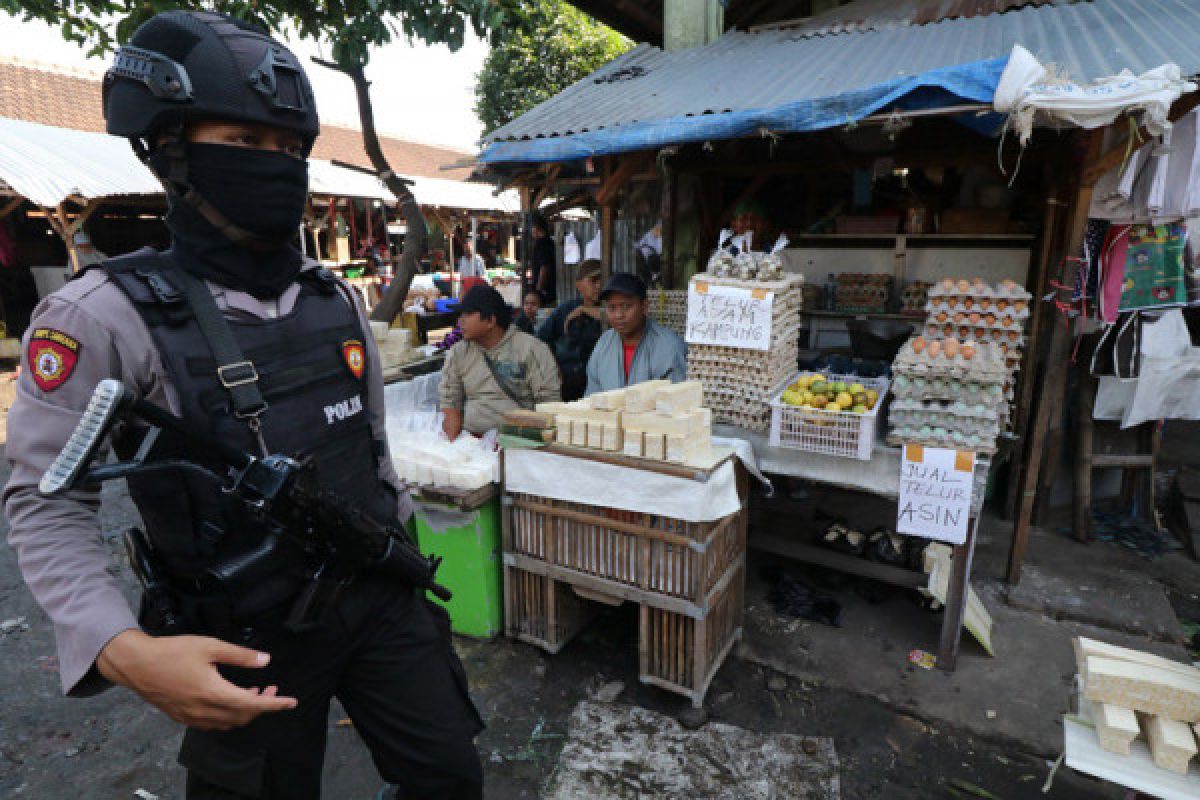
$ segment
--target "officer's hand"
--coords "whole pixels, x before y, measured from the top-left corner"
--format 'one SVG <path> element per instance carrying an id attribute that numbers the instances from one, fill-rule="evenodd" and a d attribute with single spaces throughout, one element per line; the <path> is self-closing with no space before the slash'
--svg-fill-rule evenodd
<path id="1" fill-rule="evenodd" d="M 197 729 L 224 730 L 245 725 L 262 713 L 289 710 L 297 706 L 296 698 L 277 696 L 277 687 L 269 686 L 264 689 L 239 687 L 226 680 L 217 670 L 217 664 L 246 668 L 262 668 L 269 662 L 269 655 L 212 638 L 187 635 L 154 638 L 139 630 L 130 629 L 118 634 L 104 647 L 96 661 L 97 669 L 108 680 L 131 689 L 176 721 Z"/>

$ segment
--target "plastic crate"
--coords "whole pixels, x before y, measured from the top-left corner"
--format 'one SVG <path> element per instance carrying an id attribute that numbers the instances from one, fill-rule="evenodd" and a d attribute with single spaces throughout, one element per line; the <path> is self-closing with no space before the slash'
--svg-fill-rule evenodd
<path id="1" fill-rule="evenodd" d="M 862 384 L 864 388 L 876 390 L 879 399 L 871 410 L 862 414 L 845 411 L 830 411 L 792 406 L 782 402 L 782 391 L 772 399 L 769 445 L 862 460 L 870 460 L 875 438 L 879 413 L 887 394 L 889 382 L 886 378 L 864 378 L 859 376 L 823 373 L 828 381 L 839 381 Z"/>

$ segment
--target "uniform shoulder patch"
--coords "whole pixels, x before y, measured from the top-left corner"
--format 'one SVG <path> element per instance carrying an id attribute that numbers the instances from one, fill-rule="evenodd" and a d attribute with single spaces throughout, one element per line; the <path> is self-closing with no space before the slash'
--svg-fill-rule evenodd
<path id="1" fill-rule="evenodd" d="M 70 378 L 81 354 L 82 346 L 77 339 L 57 329 L 38 327 L 33 330 L 28 340 L 27 359 L 31 375 L 35 383 L 42 391 L 49 392 L 53 391 L 62 385 Z"/>
<path id="2" fill-rule="evenodd" d="M 353 376 L 357 379 L 361 379 L 363 373 L 365 368 L 365 349 L 363 344 L 360 340 L 354 339 L 350 339 L 343 342 L 341 346 L 342 355 L 347 367 Z"/>

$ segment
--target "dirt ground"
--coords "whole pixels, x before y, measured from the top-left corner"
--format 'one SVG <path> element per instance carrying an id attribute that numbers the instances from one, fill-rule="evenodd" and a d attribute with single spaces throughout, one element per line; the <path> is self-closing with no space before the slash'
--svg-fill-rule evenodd
<path id="1" fill-rule="evenodd" d="M 0 641 L 0 798 L 71 798 L 77 800 L 132 798 L 140 788 L 164 800 L 182 797 L 183 772 L 174 760 L 181 733 L 176 725 L 124 690 L 111 690 L 91 699 L 67 700 L 60 695 L 52 632 L 20 579 L 11 550 L 0 548 Z M 910 800 L 956 796 L 953 781 L 965 781 L 1004 799 L 1044 797 L 1078 800 L 1118 796 L 1098 785 L 1062 770 L 1049 794 L 1040 793 L 1049 765 L 1011 741 L 993 741 L 896 711 L 887 704 L 860 694 L 793 680 L 731 656 L 718 675 L 707 697 L 711 718 L 763 733 L 782 732 L 833 737 L 840 761 L 844 798 Z M 608 613 L 555 657 L 511 641 L 479 642 L 460 640 L 459 647 L 471 677 L 473 694 L 489 726 L 478 741 L 486 771 L 488 798 L 536 798 L 554 769 L 572 707 L 604 685 L 624 684 L 614 702 L 638 704 L 663 713 L 678 714 L 687 706 L 682 699 L 637 682 L 636 617 L 628 606 Z M 324 796 L 344 800 L 373 797 L 379 781 L 365 749 L 336 706 L 330 717 Z M 133 583 L 120 553 L 117 535 L 136 518 L 123 489 L 109 486 L 102 520 L 113 555 L 113 571 L 133 596 Z M 854 669 L 854 664 L 836 664 L 830 670 Z"/>

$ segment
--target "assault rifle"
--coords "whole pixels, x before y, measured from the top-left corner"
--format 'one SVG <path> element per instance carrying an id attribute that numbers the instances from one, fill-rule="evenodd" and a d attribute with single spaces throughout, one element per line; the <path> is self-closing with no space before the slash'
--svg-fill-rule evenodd
<path id="1" fill-rule="evenodd" d="M 119 380 L 101 380 L 74 432 L 39 483 L 39 491 L 48 495 L 137 474 L 170 469 L 196 472 L 215 482 L 226 495 L 239 501 L 265 532 L 254 548 L 208 568 L 199 587 L 236 595 L 278 566 L 280 557 L 301 559 L 309 568 L 309 578 L 294 603 L 286 625 L 297 631 L 316 623 L 337 600 L 350 575 L 360 570 L 390 577 L 449 601 L 451 592 L 433 580 L 441 559 L 422 555 L 400 527 L 374 518 L 335 493 L 321 488 L 312 459 L 296 459 L 276 454 L 259 457 L 191 431 L 183 420 L 160 407 L 136 398 Z M 97 451 L 116 421 L 129 416 L 136 416 L 151 426 L 131 460 L 92 466 Z M 164 577 L 155 573 L 153 554 L 143 538 L 126 541 L 138 575 L 149 594 L 163 585 Z M 151 459 L 155 444 L 164 430 L 176 436 L 188 458 Z"/>

